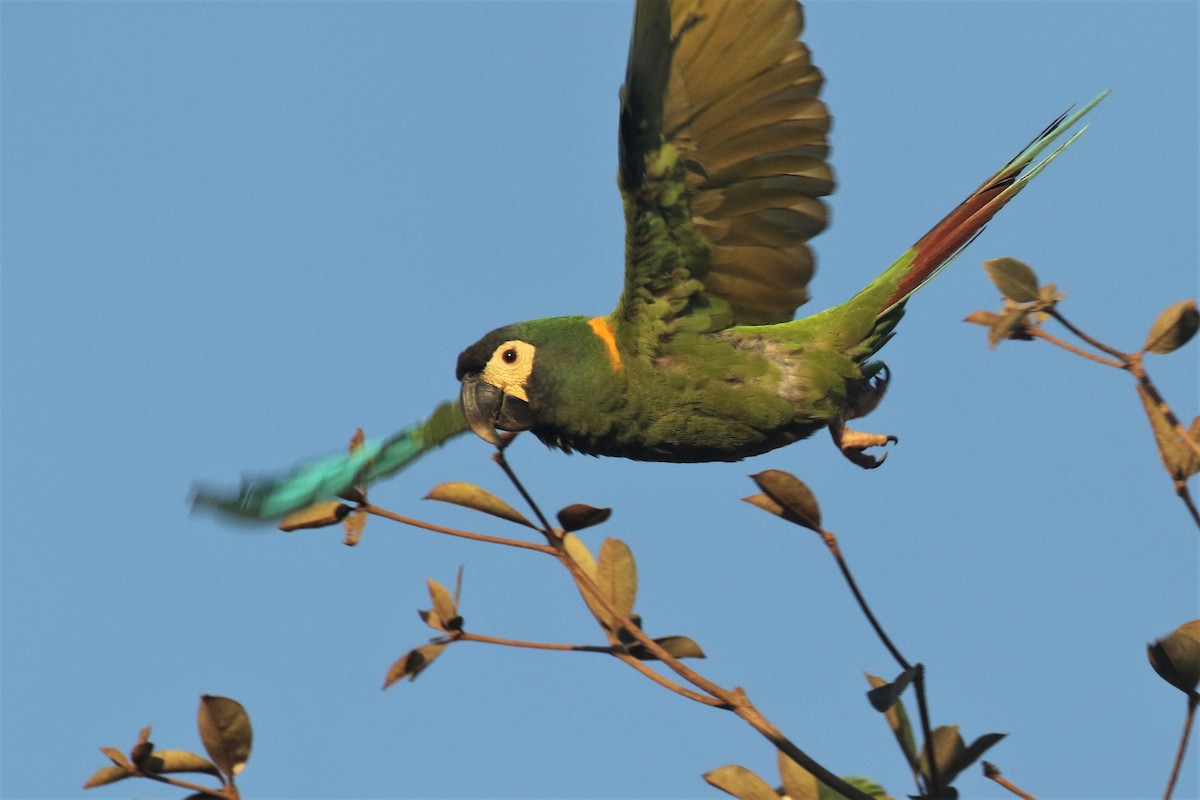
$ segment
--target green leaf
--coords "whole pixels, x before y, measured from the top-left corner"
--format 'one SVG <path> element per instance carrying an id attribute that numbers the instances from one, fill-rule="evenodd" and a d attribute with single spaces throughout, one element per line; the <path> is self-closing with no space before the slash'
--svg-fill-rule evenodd
<path id="1" fill-rule="evenodd" d="M 326 501 L 307 506 L 284 517 L 277 526 L 280 530 L 287 532 L 303 529 L 319 528 L 333 525 L 338 523 L 352 511 L 351 507 L 336 501 Z"/>
<path id="2" fill-rule="evenodd" d="M 435 660 L 448 646 L 449 642 L 432 642 L 409 651 L 394 663 L 388 672 L 383 685 L 385 689 L 397 682 L 407 677 L 411 682 Z"/>
<path id="3" fill-rule="evenodd" d="M 576 503 L 565 507 L 557 513 L 557 518 L 563 530 L 568 532 L 577 531 L 603 523 L 611 516 L 611 509 L 594 507 L 589 505 Z"/>
<path id="4" fill-rule="evenodd" d="M 798 525 L 820 533 L 822 530 L 820 512 L 815 496 L 803 482 L 785 471 L 771 469 L 750 476 L 767 496 L 782 508 L 781 517 Z M 750 498 L 745 499 L 760 508 L 771 509 L 760 501 Z"/>
<path id="5" fill-rule="evenodd" d="M 434 611 L 442 625 L 440 629 L 445 631 L 460 630 L 462 626 L 462 620 L 458 613 L 455 600 L 447 589 L 439 583 L 429 578 L 427 583 Z M 433 627 L 438 628 L 427 618 L 425 621 Z"/>
<path id="6" fill-rule="evenodd" d="M 105 766 L 96 771 L 85 783 L 82 788 L 87 789 L 109 784 L 131 777 L 131 773 L 122 767 L 116 766 Z"/>
<path id="7" fill-rule="evenodd" d="M 765 781 L 750 770 L 740 765 L 725 765 L 703 775 L 704 780 L 713 786 L 741 800 L 780 800 L 780 795 Z"/>
<path id="8" fill-rule="evenodd" d="M 1160 458 L 1169 475 L 1177 482 L 1183 481 L 1200 472 L 1200 457 L 1186 442 L 1178 429 L 1171 423 L 1163 407 L 1142 384 L 1138 383 L 1136 387 L 1149 421 L 1158 447 Z M 1193 440 L 1200 441 L 1200 418 L 1196 418 L 1188 432 Z"/>
<path id="9" fill-rule="evenodd" d="M 913 772 L 920 772 L 920 762 L 912 726 L 903 702 L 898 699 L 884 714 L 890 728 Z M 866 674 L 867 680 L 874 687 L 881 687 L 888 684 L 885 680 L 877 676 Z"/>
<path id="10" fill-rule="evenodd" d="M 206 751 L 211 759 L 222 772 L 230 776 L 237 775 L 242 772 L 250 754 L 252 743 L 252 729 L 248 715 L 241 704 L 230 698 L 202 694 L 198 715 L 199 732 Z"/>
<path id="11" fill-rule="evenodd" d="M 194 753 L 178 750 L 162 750 L 152 752 L 141 766 L 145 771 L 163 774 L 185 772 L 209 774 L 220 778 L 220 771 L 212 762 Z"/>
<path id="12" fill-rule="evenodd" d="M 425 497 L 427 499 L 450 503 L 473 509 L 503 519 L 532 528 L 537 528 L 519 512 L 501 499 L 479 487 L 465 482 L 454 481 L 438 485 Z"/>
<path id="13" fill-rule="evenodd" d="M 1200 328 L 1200 313 L 1195 300 L 1183 300 L 1169 307 L 1160 314 L 1151 327 L 1144 346 L 1144 350 L 1158 354 L 1167 354 L 1186 344 Z"/>
<path id="14" fill-rule="evenodd" d="M 1200 620 L 1193 620 L 1181 626 L 1167 636 L 1148 646 L 1148 656 L 1151 664 L 1158 675 L 1171 685 L 1189 695 L 1195 692 L 1200 681 Z"/>
<path id="15" fill-rule="evenodd" d="M 1008 257 L 984 261 L 984 268 L 987 275 L 996 287 L 1006 298 L 1019 303 L 1035 302 L 1039 299 L 1038 279 L 1033 270 L 1026 264 L 1018 260 Z"/>
<path id="16" fill-rule="evenodd" d="M 635 562 L 631 551 L 625 543 L 615 538 L 608 538 L 602 543 L 599 553 L 597 583 L 603 592 L 624 616 L 628 616 L 632 611 L 636 600 L 637 586 L 637 575 Z"/>
<path id="17" fill-rule="evenodd" d="M 903 672 L 891 683 L 884 683 L 874 687 L 867 693 L 870 704 L 879 712 L 885 712 L 891 709 L 899 700 L 901 695 L 917 674 L 917 667 L 912 667 Z"/>

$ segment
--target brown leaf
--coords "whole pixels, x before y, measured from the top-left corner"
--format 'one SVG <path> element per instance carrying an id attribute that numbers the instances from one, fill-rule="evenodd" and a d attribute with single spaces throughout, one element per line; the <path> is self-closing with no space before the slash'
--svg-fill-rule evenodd
<path id="1" fill-rule="evenodd" d="M 458 613 L 455 600 L 444 586 L 429 578 L 427 584 L 434 610 L 439 622 L 443 624 L 442 630 L 448 631 L 462 629 L 462 620 Z M 438 627 L 427 619 L 427 623 L 434 627 Z"/>
<path id="2" fill-rule="evenodd" d="M 409 651 L 394 663 L 387 673 L 383 687 L 385 689 L 406 677 L 411 681 L 415 681 L 416 677 L 430 665 L 448 646 L 449 642 L 432 642 Z"/>
<path id="3" fill-rule="evenodd" d="M 777 761 L 784 792 L 788 800 L 820 800 L 820 784 L 814 775 L 787 755 L 781 750 L 777 750 Z"/>
<path id="4" fill-rule="evenodd" d="M 1164 409 L 1151 395 L 1140 382 L 1136 387 L 1151 426 L 1158 448 L 1160 457 L 1169 475 L 1176 481 L 1183 481 L 1200 472 L 1200 456 L 1191 448 L 1168 418 Z M 1193 440 L 1197 439 L 1198 422 L 1194 421 L 1189 432 Z"/>
<path id="5" fill-rule="evenodd" d="M 603 523 L 611 516 L 611 509 L 594 507 L 586 504 L 575 503 L 567 506 L 557 513 L 557 518 L 563 530 L 569 532 L 577 531 Z"/>
<path id="6" fill-rule="evenodd" d="M 203 744 L 210 758 L 224 774 L 232 776 L 242 772 L 250 754 L 252 743 L 252 729 L 248 715 L 241 704 L 230 698 L 202 694 L 198 715 L 198 727 Z"/>
<path id="7" fill-rule="evenodd" d="M 1200 620 L 1193 620 L 1181 626 L 1167 636 L 1148 646 L 1148 656 L 1151 664 L 1157 674 L 1174 687 L 1188 694 L 1193 694 L 1200 683 Z"/>
<path id="8" fill-rule="evenodd" d="M 1195 300 L 1184 300 L 1170 306 L 1161 313 L 1152 325 L 1144 345 L 1144 350 L 1158 354 L 1170 353 L 1190 341 L 1200 327 L 1200 313 Z"/>
<path id="9" fill-rule="evenodd" d="M 485 513 L 532 528 L 537 528 L 519 512 L 501 499 L 479 487 L 465 482 L 454 481 L 437 485 L 425 498 L 455 504 Z"/>
<path id="10" fill-rule="evenodd" d="M 190 772 L 208 774 L 219 778 L 220 772 L 212 762 L 194 753 L 178 750 L 162 750 L 152 752 L 147 759 L 141 766 L 145 771 L 164 774 L 169 773 Z"/>
<path id="11" fill-rule="evenodd" d="M 704 780 L 713 786 L 741 800 L 780 800 L 780 796 L 766 781 L 750 770 L 740 765 L 726 765 L 713 770 L 703 775 Z"/>
<path id="12" fill-rule="evenodd" d="M 653 640 L 669 654 L 676 659 L 693 658 L 706 658 L 705 654 L 695 641 L 685 636 L 676 635 L 656 638 Z M 638 643 L 629 647 L 630 654 L 642 661 L 658 660 L 657 656 L 643 645 Z"/>
<path id="13" fill-rule="evenodd" d="M 769 498 L 779 505 L 783 510 L 781 517 L 818 533 L 822 531 L 820 511 L 815 496 L 803 482 L 785 471 L 771 469 L 750 476 Z M 748 498 L 747 501 L 762 508 L 763 504 Z"/>
<path id="14" fill-rule="evenodd" d="M 303 508 L 284 517 L 277 526 L 281 530 L 287 532 L 303 529 L 319 528 L 337 524 L 352 511 L 351 507 L 336 501 L 323 501 Z"/>
<path id="15" fill-rule="evenodd" d="M 133 770 L 133 766 L 123 752 L 115 748 L 109 747 L 100 747 L 101 752 L 103 753 L 119 767 L 131 771 Z"/>
<path id="16" fill-rule="evenodd" d="M 599 583 L 599 572 L 596 562 L 585 544 L 573 533 L 568 532 L 563 535 L 562 543 L 568 555 L 593 582 Z M 611 630 L 613 626 L 611 614 L 581 585 L 577 583 L 577 587 L 592 614 L 602 625 Z"/>
<path id="17" fill-rule="evenodd" d="M 88 789 L 113 783 L 131 776 L 130 772 L 123 768 L 118 766 L 105 766 L 96 771 L 85 783 L 82 788 Z"/>
<path id="18" fill-rule="evenodd" d="M 346 517 L 343 523 L 344 529 L 344 534 L 343 544 L 350 546 L 355 546 L 360 542 L 365 529 L 368 516 L 365 508 L 357 508 L 350 515 Z"/>

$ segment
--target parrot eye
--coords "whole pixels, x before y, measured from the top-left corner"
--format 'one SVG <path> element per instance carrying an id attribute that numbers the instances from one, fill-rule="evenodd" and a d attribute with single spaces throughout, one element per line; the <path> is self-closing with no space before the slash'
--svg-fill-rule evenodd
<path id="1" fill-rule="evenodd" d="M 505 363 L 512 364 L 516 362 L 518 357 L 516 349 L 511 347 L 502 352 L 502 358 Z"/>

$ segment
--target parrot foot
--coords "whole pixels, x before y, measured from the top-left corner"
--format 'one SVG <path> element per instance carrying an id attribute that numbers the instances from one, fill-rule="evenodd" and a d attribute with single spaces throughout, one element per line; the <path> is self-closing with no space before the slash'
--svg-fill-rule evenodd
<path id="1" fill-rule="evenodd" d="M 829 426 L 830 433 L 835 443 L 846 457 L 855 464 L 865 469 L 873 469 L 881 465 L 886 458 L 887 454 L 877 457 L 864 451 L 871 447 L 881 447 L 891 443 L 898 443 L 898 438 L 893 435 L 874 434 L 851 430 L 845 426 L 844 420 L 838 419 Z"/>

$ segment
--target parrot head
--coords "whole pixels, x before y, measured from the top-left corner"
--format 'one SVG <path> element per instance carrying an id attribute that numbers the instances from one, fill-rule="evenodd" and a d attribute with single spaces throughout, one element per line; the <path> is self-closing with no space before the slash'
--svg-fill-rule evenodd
<path id="1" fill-rule="evenodd" d="M 536 420 L 530 405 L 529 389 L 537 355 L 537 345 L 516 337 L 517 333 L 510 326 L 492 331 L 460 354 L 456 367 L 456 377 L 461 383 L 461 398 L 464 415 L 471 430 L 493 446 L 500 443 L 496 430 L 515 432 L 527 430 L 535 425 Z"/>
<path id="2" fill-rule="evenodd" d="M 571 437 L 567 429 L 577 427 L 575 416 L 591 411 L 599 395 L 613 387 L 614 368 L 604 342 L 596 334 L 585 317 L 553 317 L 509 325 L 491 331 L 459 354 L 456 367 L 464 416 L 471 431 L 494 446 L 501 443 L 496 431 L 519 432 L 529 430 L 544 441 L 563 443 Z"/>

